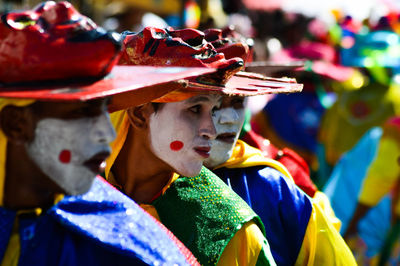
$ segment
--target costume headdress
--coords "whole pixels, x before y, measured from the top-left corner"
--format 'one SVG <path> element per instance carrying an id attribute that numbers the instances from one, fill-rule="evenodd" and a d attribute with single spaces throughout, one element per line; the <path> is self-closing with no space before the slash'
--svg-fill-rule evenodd
<path id="1" fill-rule="evenodd" d="M 151 27 L 147 27 L 141 32 L 136 34 L 128 32 L 124 33 L 124 46 L 122 55 L 119 64 L 126 65 L 138 65 L 142 64 L 146 65 L 189 66 L 198 66 L 210 68 L 216 68 L 218 71 L 209 75 L 204 75 L 190 80 L 186 89 L 180 90 L 180 93 L 186 93 L 190 94 L 199 93 L 250 96 L 271 93 L 280 93 L 299 92 L 302 88 L 302 84 L 297 84 L 294 79 L 275 79 L 249 73 L 238 72 L 243 68 L 244 63 L 239 54 L 235 57 L 226 58 L 225 53 L 229 54 L 235 45 L 231 45 L 228 47 L 223 47 L 224 53 L 218 51 L 222 51 L 220 46 L 216 51 L 213 45 L 214 41 L 210 42 L 206 41 L 207 35 L 200 31 L 192 29 L 175 30 L 169 29 L 160 29 Z M 164 98 L 163 101 L 173 101 L 172 97 L 168 99 Z M 174 96 L 179 95 L 175 91 Z"/>

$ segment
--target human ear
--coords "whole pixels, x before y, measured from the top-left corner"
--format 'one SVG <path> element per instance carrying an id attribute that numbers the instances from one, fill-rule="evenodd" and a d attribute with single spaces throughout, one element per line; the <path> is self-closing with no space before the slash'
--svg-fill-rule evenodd
<path id="1" fill-rule="evenodd" d="M 130 122 L 130 123 L 134 128 L 143 129 L 147 128 L 150 116 L 154 111 L 152 106 L 148 103 L 146 103 L 146 104 L 129 108 L 127 111 L 128 118 Z"/>
<path id="2" fill-rule="evenodd" d="M 3 108 L 0 113 L 0 126 L 2 130 L 10 142 L 11 141 L 20 144 L 32 141 L 34 137 L 34 133 L 35 125 L 31 112 L 28 108 L 24 107 L 19 107 L 12 105 L 8 105 Z"/>

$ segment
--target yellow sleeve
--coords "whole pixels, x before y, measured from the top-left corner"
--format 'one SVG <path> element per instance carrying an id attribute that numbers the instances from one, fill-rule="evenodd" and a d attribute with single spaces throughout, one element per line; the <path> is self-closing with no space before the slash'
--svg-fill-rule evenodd
<path id="1" fill-rule="evenodd" d="M 147 204 L 140 204 L 140 207 L 143 209 L 154 218 L 160 222 L 161 222 L 157 211 L 153 205 Z"/>
<path id="2" fill-rule="evenodd" d="M 303 242 L 295 265 L 331 265 L 329 266 L 341 265 L 346 266 L 357 265 L 353 255 L 349 248 L 339 233 L 326 216 L 324 211 L 317 204 L 313 203 L 312 211 Z"/>
<path id="3" fill-rule="evenodd" d="M 253 266 L 257 264 L 257 261 L 260 265 L 259 255 L 267 257 L 265 261 L 269 261 L 270 265 L 275 265 L 266 240 L 264 236 L 259 228 L 254 221 L 250 221 L 245 224 L 234 236 L 225 248 L 217 264 L 217 265 L 222 266 L 237 266 L 241 265 L 246 266 Z"/>
<path id="4" fill-rule="evenodd" d="M 18 225 L 17 218 L 14 223 L 12 233 L 6 250 L 0 265 L 3 266 L 17 266 L 19 261 L 20 253 L 20 238 L 18 230 Z"/>
<path id="5" fill-rule="evenodd" d="M 317 191 L 314 196 L 313 200 L 321 209 L 325 214 L 327 219 L 328 219 L 338 232 L 340 232 L 341 224 L 341 220 L 336 217 L 329 200 L 327 196 L 322 192 L 321 191 Z"/>
<path id="6" fill-rule="evenodd" d="M 400 155 L 400 149 L 396 140 L 387 137 L 383 137 L 379 144 L 377 155 L 370 167 L 359 194 L 359 202 L 369 206 L 375 206 L 395 185 L 400 173 L 400 167 L 398 163 L 398 159 Z"/>

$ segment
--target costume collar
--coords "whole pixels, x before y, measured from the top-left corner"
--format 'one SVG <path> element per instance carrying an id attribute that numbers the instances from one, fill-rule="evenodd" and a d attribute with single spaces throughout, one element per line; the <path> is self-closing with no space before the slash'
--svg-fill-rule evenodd
<path id="1" fill-rule="evenodd" d="M 244 168 L 263 165 L 271 167 L 277 170 L 283 174 L 288 178 L 293 181 L 293 179 L 289 172 L 284 165 L 272 159 L 267 158 L 263 155 L 261 150 L 255 148 L 240 140 L 238 140 L 233 150 L 232 155 L 226 162 L 214 168 L 214 170 L 220 168 L 224 167 L 229 168 Z"/>

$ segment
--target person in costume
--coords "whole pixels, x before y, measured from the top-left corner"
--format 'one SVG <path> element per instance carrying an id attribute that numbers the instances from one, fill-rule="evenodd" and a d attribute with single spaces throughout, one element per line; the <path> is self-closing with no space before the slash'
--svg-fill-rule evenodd
<path id="1" fill-rule="evenodd" d="M 399 247 L 400 209 L 399 199 L 400 169 L 399 161 L 400 155 L 399 135 L 400 131 L 400 117 L 393 117 L 384 124 L 382 136 L 377 144 L 375 157 L 370 164 L 358 194 L 358 201 L 352 216 L 350 217 L 347 229 L 344 233 L 344 237 L 349 240 L 360 231 L 358 230 L 360 221 L 376 206 L 381 203 L 385 196 L 389 195 L 391 203 L 391 212 L 392 228 L 390 232 L 382 233 L 388 237 L 382 244 L 380 254 L 373 254 L 380 259 L 380 265 L 384 265 L 388 261 L 392 251 Z M 392 254 L 392 263 L 398 262 L 399 255 L 397 250 L 397 254 Z M 385 218 L 380 215 L 379 217 L 375 216 L 375 219 L 379 219 L 383 223 Z"/>
<path id="2" fill-rule="evenodd" d="M 111 151 L 109 145 L 115 136 L 107 110 L 107 95 L 133 98 L 141 87 L 151 86 L 158 82 L 138 83 L 134 76 L 145 73 L 133 68 L 113 68 L 119 57 L 121 46 L 119 35 L 106 32 L 97 26 L 89 19 L 81 15 L 67 2 L 44 2 L 32 10 L 21 12 L 12 12 L 2 15 L 0 25 L 0 195 L 0 265 L 174 265 L 199 265 L 192 254 L 166 228 L 156 221 L 136 204 L 98 176 L 104 167 L 104 161 Z M 158 75 L 159 83 L 171 81 L 170 77 L 160 79 L 161 73 L 154 72 L 152 78 Z M 201 72 L 181 74 L 181 78 L 197 74 Z M 153 98 L 153 94 L 138 100 L 147 101 Z M 101 79 L 111 71 L 113 75 L 107 79 Z"/>
<path id="3" fill-rule="evenodd" d="M 336 102 L 326 112 L 322 118 L 321 127 L 319 134 L 319 138 L 325 149 L 325 160 L 331 167 L 335 165 L 344 152 L 349 151 L 369 129 L 377 126 L 381 126 L 388 118 L 398 114 L 399 110 L 398 93 L 398 83 L 393 77 L 400 65 L 398 53 L 400 46 L 400 38 L 396 33 L 388 31 L 371 31 L 366 33 L 353 33 L 352 36 L 346 36 L 342 41 L 351 44 L 341 48 L 340 55 L 341 63 L 346 66 L 350 66 L 356 68 L 363 73 L 364 78 L 360 79 L 358 86 L 352 89 L 340 89 Z"/>
<path id="4" fill-rule="evenodd" d="M 245 200 L 260 217 L 266 227 L 266 234 L 274 258 L 278 265 L 355 265 L 354 258 L 321 204 L 316 202 L 322 198 L 315 195 L 315 199 L 311 199 L 295 185 L 290 174 L 282 164 L 265 156 L 261 151 L 238 139 L 245 118 L 245 99 L 241 97 L 224 97 L 220 108 L 213 117 L 216 126 L 217 136 L 213 142 L 210 157 L 205 161 L 205 165 L 211 169 L 240 196 Z"/>
<path id="5" fill-rule="evenodd" d="M 382 137 L 382 127 L 374 127 L 367 132 L 353 148 L 344 154 L 335 166 L 324 190 L 330 201 L 335 213 L 342 223 L 341 232 L 342 236 L 346 231 L 357 204 L 359 192 L 366 175 L 369 167 L 376 156 L 379 143 Z M 392 202 L 390 197 L 387 194 L 383 199 L 371 209 L 359 222 L 357 228 L 357 234 L 351 234 L 345 239 L 353 253 L 359 265 L 376 265 L 379 259 L 379 255 L 382 249 L 386 234 L 390 230 L 391 222 L 391 208 Z"/>
<path id="6" fill-rule="evenodd" d="M 278 95 L 270 100 L 261 111 L 254 115 L 252 119 L 252 125 L 255 132 L 268 139 L 279 148 L 288 147 L 297 152 L 309 165 L 313 174 L 318 171 L 320 166 L 318 158 L 319 144 L 318 136 L 322 117 L 325 112 L 330 106 L 335 96 L 332 92 L 331 87 L 332 81 L 336 81 L 343 82 L 349 79 L 353 73 L 353 69 L 340 66 L 335 63 L 336 56 L 336 52 L 334 48 L 327 44 L 316 42 L 304 41 L 272 56 L 271 60 L 276 63 L 286 63 L 303 61 L 305 66 L 275 74 L 288 75 L 286 74 L 294 75 L 301 82 L 305 84 L 303 93 L 299 94 L 285 95 Z M 321 188 L 324 181 L 314 180 Z M 274 115 L 277 113 L 281 114 L 278 116 Z"/>
<path id="7" fill-rule="evenodd" d="M 253 130 L 250 122 L 251 118 L 251 110 L 246 110 L 244 121 L 239 138 L 248 144 L 261 150 L 265 157 L 279 161 L 286 167 L 295 182 L 308 196 L 313 197 L 317 191 L 317 188 L 310 178 L 310 173 L 309 168 L 305 160 L 294 151 L 286 147 L 281 149 L 277 148 L 271 141 L 264 138 Z M 252 41 L 237 33 L 233 27 L 228 27 L 222 30 L 216 29 L 210 29 L 205 31 L 206 39 L 212 42 L 217 51 L 223 53 L 227 59 L 235 57 L 240 57 L 244 60 L 246 71 L 270 75 L 280 71 L 291 70 L 303 66 L 303 62 L 297 62 L 281 64 L 277 64 L 269 61 L 261 61 L 253 62 L 252 57 L 253 52 L 251 45 Z"/>
<path id="8" fill-rule="evenodd" d="M 274 258 L 278 265 L 331 264 L 344 264 L 349 265 L 354 264 L 354 258 L 338 232 L 340 223 L 334 215 L 326 197 L 322 192 L 314 191 L 312 200 L 295 186 L 290 172 L 281 164 L 271 158 L 271 148 L 262 151 L 252 147 L 238 139 L 245 120 L 245 109 L 247 98 L 236 96 L 223 96 L 221 107 L 215 113 L 213 117 L 217 133 L 217 137 L 213 141 L 210 157 L 205 160 L 205 166 L 211 169 L 252 207 L 259 215 L 266 227 L 267 240 L 269 241 Z M 228 57 L 239 56 L 243 58 L 247 58 L 248 49 L 238 49 L 237 46 L 244 44 L 239 39 L 230 37 L 228 42 L 224 41 L 222 46 L 217 46 L 217 50 L 222 49 L 230 52 Z M 259 141 L 260 135 L 251 134 L 249 139 L 266 147 L 265 141 Z M 222 43 L 223 35 L 213 41 Z M 317 237 L 314 228 L 326 235 L 321 234 Z M 290 68 L 290 66 L 275 65 L 280 68 Z M 315 249 L 306 248 L 314 245 Z"/>
<path id="9" fill-rule="evenodd" d="M 147 28 L 137 34 L 126 33 L 124 41 L 124 53 L 120 59 L 121 64 L 130 64 L 216 67 L 216 74 L 198 77 L 189 81 L 186 89 L 173 92 L 153 102 L 138 107 L 130 108 L 111 117 L 118 133 L 112 145 L 113 153 L 107 162 L 106 174 L 107 180 L 118 187 L 156 217 L 180 239 L 192 252 L 202 265 L 253 265 L 257 263 L 264 265 L 275 265 L 266 240 L 263 234 L 264 228 L 258 217 L 243 200 L 229 189 L 222 181 L 206 168 L 202 167 L 203 162 L 209 155 L 212 140 L 216 135 L 212 119 L 215 109 L 220 106 L 220 93 L 247 95 L 258 93 L 271 92 L 269 84 L 281 85 L 280 89 L 285 92 L 299 88 L 299 84 L 286 82 L 280 83 L 247 77 L 234 76 L 244 63 L 240 58 L 225 59 L 223 53 L 217 53 L 211 44 L 205 41 L 203 32 L 190 29 L 179 30 Z"/>

